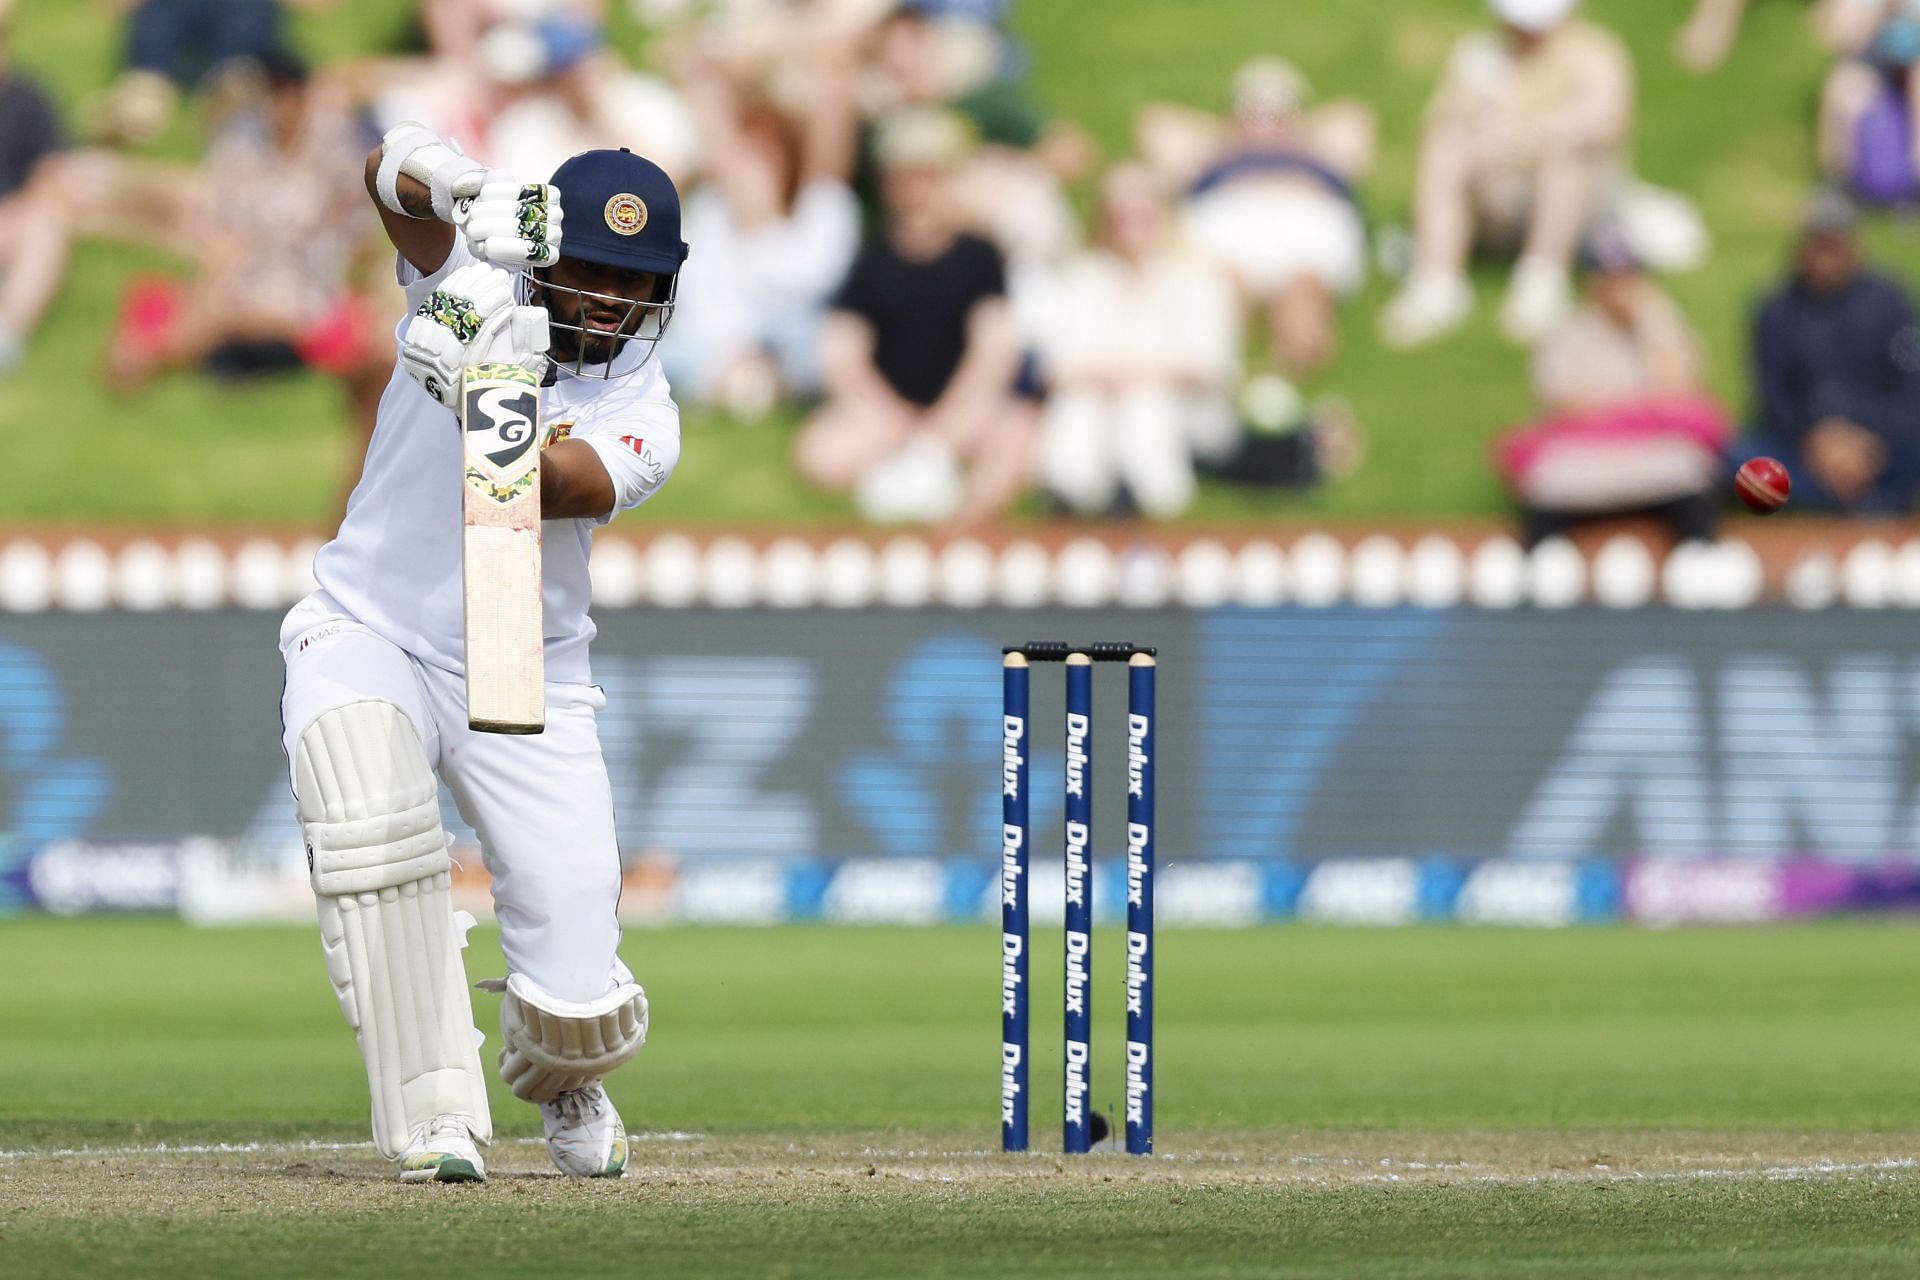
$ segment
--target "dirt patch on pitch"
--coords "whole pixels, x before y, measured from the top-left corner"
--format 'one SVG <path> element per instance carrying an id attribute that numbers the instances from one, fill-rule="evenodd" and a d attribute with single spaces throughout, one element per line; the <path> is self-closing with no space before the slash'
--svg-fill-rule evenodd
<path id="1" fill-rule="evenodd" d="M 1073 1159 L 1046 1153 L 1008 1156 L 913 1134 L 807 1137 L 638 1139 L 626 1179 L 583 1184 L 557 1176 L 538 1142 L 504 1141 L 488 1151 L 491 1181 L 483 1186 L 402 1186 L 369 1146 L 276 1145 L 224 1150 L 127 1150 L 0 1156 L 0 1229 L 60 1219 L 358 1214 L 404 1208 L 457 1213 L 489 1204 L 529 1207 L 629 1200 L 658 1206 L 950 1201 L 956 1192 L 1007 1199 L 1239 1189 L 1311 1191 L 1380 1183 L 1448 1186 L 1476 1183 L 1633 1180 L 1666 1178 L 1805 1179 L 1878 1175 L 1920 1177 L 1920 1135 L 1822 1135 L 1605 1132 L 1537 1134 L 1262 1134 L 1210 1136 L 1205 1145 L 1138 1160 L 1114 1152 Z"/>

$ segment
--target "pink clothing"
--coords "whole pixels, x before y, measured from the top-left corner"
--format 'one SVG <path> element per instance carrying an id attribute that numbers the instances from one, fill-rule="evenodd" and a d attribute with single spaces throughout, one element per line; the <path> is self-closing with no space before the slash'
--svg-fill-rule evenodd
<path id="1" fill-rule="evenodd" d="M 1733 432 L 1725 410 L 1705 396 L 1655 396 L 1625 402 L 1597 410 L 1560 415 L 1506 432 L 1493 443 L 1496 469 L 1525 504 L 1538 509 L 1593 512 L 1630 509 L 1701 492 L 1714 482 Z"/>

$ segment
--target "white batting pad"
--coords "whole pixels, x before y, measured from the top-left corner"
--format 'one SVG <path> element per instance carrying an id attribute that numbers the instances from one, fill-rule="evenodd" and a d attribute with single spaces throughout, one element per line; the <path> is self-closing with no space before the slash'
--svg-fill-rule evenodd
<path id="1" fill-rule="evenodd" d="M 634 1056 L 646 1040 L 649 1023 L 648 1002 L 640 986 L 626 982 L 607 995 L 592 1002 L 568 1002 L 548 994 L 517 972 L 503 983 L 483 983 L 484 988 L 502 991 L 501 1021 L 503 1046 L 500 1056 L 500 1072 L 516 1096 L 527 1101 L 547 1101 L 573 1089 L 599 1082 Z"/>
<path id="2" fill-rule="evenodd" d="M 436 786 L 414 727 L 395 704 L 368 699 L 325 711 L 300 734 L 294 763 L 296 792 L 306 837 L 327 965 L 337 999 L 360 1044 L 370 1083 L 374 1145 L 393 1160 L 435 1116 L 458 1116 L 481 1142 L 491 1141 L 491 1123 L 460 951 L 465 940 L 452 911 L 445 835 L 440 824 Z"/>

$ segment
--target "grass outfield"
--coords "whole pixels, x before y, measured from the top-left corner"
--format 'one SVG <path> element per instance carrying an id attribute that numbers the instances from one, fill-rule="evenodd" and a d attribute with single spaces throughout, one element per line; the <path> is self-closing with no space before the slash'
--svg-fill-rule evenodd
<path id="1" fill-rule="evenodd" d="M 0 923 L 0 971 L 10 974 L 0 1070 L 0 1273 L 281 1274 L 391 1270 L 395 1258 L 482 1273 L 604 1270 L 610 1257 L 668 1275 L 1898 1276 L 1920 1268 L 1919 928 L 1898 922 L 1740 931 L 1269 930 L 1165 933 L 1160 961 L 1159 1159 L 1057 1157 L 1057 968 L 1036 962 L 1035 1154 L 997 1154 L 993 933 L 979 928 L 634 931 L 624 951 L 653 997 L 655 1040 L 613 1090 L 639 1141 L 626 1181 L 583 1186 L 549 1176 L 532 1111 L 496 1089 L 495 1179 L 483 1188 L 399 1188 L 366 1146 L 361 1069 L 326 992 L 313 936 L 301 929 L 195 931 L 167 920 L 19 920 Z M 1100 937 L 1095 1095 L 1104 1110 L 1118 1093 L 1118 939 Z M 468 966 L 475 977 L 500 970 L 490 936 Z"/>
<path id="2" fill-rule="evenodd" d="M 0 430 L 13 444 L 8 513 L 14 517 L 145 521 L 319 521 L 329 512 L 345 459 L 344 402 L 331 386 L 303 377 L 226 390 L 198 377 L 175 378 L 135 401 L 113 399 L 95 375 L 120 282 L 129 269 L 165 266 L 150 255 L 96 248 L 83 251 L 68 290 L 23 371 L 3 384 Z M 1364 196 L 1376 223 L 1405 224 L 1419 111 L 1455 35 L 1481 24 L 1482 0 L 1343 0 L 1338 4 L 1275 4 L 1257 0 L 1023 0 L 1017 22 L 1033 49 L 1037 89 L 1061 112 L 1088 124 L 1110 156 L 1125 152 L 1133 110 L 1152 97 L 1219 107 L 1231 69 L 1254 51 L 1282 52 L 1298 61 L 1320 93 L 1362 95 L 1381 111 L 1382 155 Z M 1699 200 L 1716 240 L 1708 267 L 1671 283 L 1710 345 L 1714 386 L 1732 405 L 1745 405 L 1745 309 L 1782 263 L 1786 239 L 1812 179 L 1812 122 L 1823 57 L 1805 36 L 1803 4 L 1757 4 L 1730 65 L 1707 79 L 1680 72 L 1667 51 L 1683 7 L 1672 0 L 1590 0 L 1587 9 L 1628 38 L 1638 63 L 1642 99 L 1635 152 L 1642 174 Z M 1200 519 L 1480 513 L 1503 505 L 1486 462 L 1486 441 L 1528 411 L 1523 355 L 1499 340 L 1493 323 L 1501 274 L 1480 278 L 1481 308 L 1467 332 L 1407 356 L 1384 351 L 1373 337 L 1373 320 L 1390 287 L 1377 277 L 1348 309 L 1342 360 L 1310 389 L 1349 396 L 1372 436 L 1369 462 L 1356 477 L 1320 495 L 1289 497 L 1207 488 L 1193 512 Z M 753 428 L 708 417 L 691 420 L 682 468 L 646 518 L 679 524 L 845 521 L 847 505 L 800 492 L 785 465 L 789 419 Z M 19 61 L 74 107 L 111 72 L 117 36 L 95 6 L 66 0 L 22 0 L 15 47 Z M 343 0 L 333 11 L 300 24 L 305 47 L 322 57 L 377 48 L 398 30 L 411 0 Z M 1910 226 L 1877 224 L 1870 238 L 1885 261 L 1912 276 L 1920 265 L 1920 243 Z M 162 150 L 190 154 L 194 130 L 183 124 Z M 616 40 L 635 47 L 624 5 L 614 5 Z"/>

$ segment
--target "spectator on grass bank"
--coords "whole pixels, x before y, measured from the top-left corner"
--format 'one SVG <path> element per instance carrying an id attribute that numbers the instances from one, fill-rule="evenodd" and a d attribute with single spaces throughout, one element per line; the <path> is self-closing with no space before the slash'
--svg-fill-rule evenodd
<path id="1" fill-rule="evenodd" d="M 1585 278 L 1582 301 L 1535 347 L 1531 381 L 1544 417 L 1504 436 L 1495 445 L 1499 468 L 1521 507 L 1528 546 L 1592 519 L 1637 514 L 1664 520 L 1678 540 L 1711 539 L 1717 520 L 1721 457 L 1732 435 L 1726 414 L 1707 394 L 1702 344 L 1684 316 L 1617 231 L 1606 227 L 1590 239 L 1580 258 Z"/>
<path id="2" fill-rule="evenodd" d="M 700 402 L 720 405 L 748 421 L 764 416 L 777 396 L 812 395 L 820 388 L 818 339 L 828 300 L 846 273 L 860 239 L 861 210 L 849 184 L 856 134 L 851 65 L 844 57 L 815 57 L 789 90 L 798 116 L 765 99 L 745 100 L 721 63 L 696 41 L 682 42 L 675 58 L 677 77 L 698 122 L 706 179 L 686 200 L 686 236 L 699 250 L 682 273 L 678 308 L 660 354 L 677 391 Z"/>
<path id="3" fill-rule="evenodd" d="M 904 110 L 947 109 L 967 120 L 979 141 L 967 162 L 967 174 L 952 189 L 970 231 L 994 241 L 1016 274 L 1040 272 L 1056 264 L 1079 243 L 1079 227 L 1063 184 L 1085 176 L 1092 161 L 1091 143 L 1076 125 L 1049 116 L 1020 79 L 1003 74 L 1001 32 L 970 16 L 943 15 L 910 0 L 895 7 L 872 32 L 862 93 L 863 111 L 881 129 L 889 117 Z"/>
<path id="4" fill-rule="evenodd" d="M 130 281 L 104 355 L 108 382 L 120 391 L 136 390 L 164 372 L 196 368 L 231 378 L 307 366 L 344 382 L 366 426 L 392 364 L 386 323 L 356 284 L 372 223 L 355 186 L 366 146 L 346 114 L 310 84 L 304 64 L 286 54 L 272 54 L 256 63 L 232 66 L 208 154 L 196 167 L 141 159 L 99 149 L 66 153 L 49 162 L 18 225 L 16 268 L 0 284 L 0 317 L 28 334 L 58 292 L 76 239 L 105 239 L 163 251 L 191 265 L 187 276 L 147 276 Z"/>
<path id="5" fill-rule="evenodd" d="M 4 289 L 8 275 L 21 269 L 17 263 L 20 226 L 29 206 L 28 187 L 45 166 L 44 162 L 62 147 L 62 129 L 56 109 L 42 88 L 11 65 L 11 34 L 15 0 L 0 0 L 0 289 Z M 24 353 L 24 337 L 0 312 L 0 377 L 17 365 Z"/>
<path id="6" fill-rule="evenodd" d="M 1142 109 L 1135 129 L 1141 152 L 1158 171 L 1185 189 L 1184 224 L 1194 243 L 1232 272 L 1240 291 L 1266 325 L 1271 363 L 1292 376 L 1308 374 L 1330 363 L 1338 348 L 1337 304 L 1364 282 L 1367 235 L 1354 187 L 1372 164 L 1377 130 L 1372 109 L 1348 100 L 1310 108 L 1307 81 L 1293 66 L 1276 58 L 1260 58 L 1245 64 L 1235 76 L 1231 119 L 1226 121 L 1186 108 L 1155 104 Z"/>
<path id="7" fill-rule="evenodd" d="M 335 7 L 339 0 L 102 0 L 106 8 L 126 14 L 125 66 L 98 108 L 95 130 L 107 144 L 141 144 L 152 140 L 169 121 L 182 92 L 212 80 L 235 62 L 262 59 L 287 47 L 284 22 L 286 8 L 322 11 Z"/>
<path id="8" fill-rule="evenodd" d="M 1029 481 L 1036 428 L 1035 406 L 1015 389 L 1022 357 L 1006 293 L 1004 261 L 991 243 L 962 231 L 952 184 L 975 144 L 966 122 L 951 113 L 915 110 L 887 120 L 876 145 L 887 214 L 883 231 L 862 246 L 833 303 L 820 339 L 826 401 L 802 424 L 793 453 L 800 475 L 822 489 L 851 493 L 871 518 L 974 524 L 1004 510 Z"/>
<path id="9" fill-rule="evenodd" d="M 1465 37 L 1454 49 L 1446 72 L 1429 106 L 1418 155 L 1413 214 L 1414 246 L 1411 272 L 1403 288 L 1381 316 L 1382 337 L 1392 346 L 1411 347 L 1430 341 L 1465 321 L 1474 301 L 1465 271 L 1475 244 L 1519 251 L 1501 314 L 1502 327 L 1513 340 L 1532 343 L 1554 327 L 1571 305 L 1570 268 L 1582 237 L 1625 173 L 1625 150 L 1634 107 L 1633 69 L 1625 46 L 1610 33 L 1573 15 L 1579 0 L 1489 0 L 1502 30 Z"/>
<path id="10" fill-rule="evenodd" d="M 479 62 L 495 91 L 484 143 L 486 162 L 516 172 L 549 173 L 570 155 L 589 149 L 627 147 L 648 156 L 680 183 L 687 184 L 697 164 L 698 142 L 692 117 L 680 91 L 658 75 L 635 69 L 607 45 L 597 5 L 562 5 L 549 0 L 526 13 L 527 5 L 501 5 L 502 16 L 484 27 L 478 43 Z"/>
<path id="11" fill-rule="evenodd" d="M 1758 306 L 1753 325 L 1753 355 L 1758 417 L 1752 434 L 1736 443 L 1734 462 L 1765 453 L 1779 458 L 1791 473 L 1795 503 L 1815 509 L 1877 515 L 1910 513 L 1920 492 L 1920 324 L 1911 298 L 1899 284 L 1866 268 L 1857 238 L 1857 214 L 1844 198 L 1827 192 L 1813 201 L 1796 246 L 1792 275 Z"/>
<path id="12" fill-rule="evenodd" d="M 647 154 L 684 185 L 695 171 L 698 149 L 692 117 L 680 92 L 663 77 L 635 69 L 605 42 L 605 0 L 459 0 L 421 10 L 427 48 L 419 55 L 354 57 L 328 65 L 321 74 L 328 87 L 365 109 L 378 133 L 409 120 L 462 140 L 469 153 L 491 165 L 519 172 L 551 172 L 564 159 L 583 150 L 625 147 Z"/>
<path id="13" fill-rule="evenodd" d="M 1231 399 L 1240 364 L 1241 328 L 1231 282 L 1205 258 L 1176 246 L 1166 196 L 1156 175 L 1141 165 L 1125 165 L 1110 171 L 1102 187 L 1097 249 L 1078 255 L 1061 272 L 1041 354 L 1049 384 L 1039 465 L 1041 483 L 1056 500 L 1076 514 L 1176 516 L 1187 508 L 1195 492 L 1195 453 L 1217 461 L 1230 453 L 1237 431 Z"/>
<path id="14" fill-rule="evenodd" d="M 1916 101 L 1911 82 L 1914 67 L 1920 63 L 1920 0 L 1822 0 L 1815 12 L 1815 26 L 1824 43 L 1839 56 L 1823 84 L 1818 123 L 1818 156 L 1824 174 L 1860 198 L 1877 204 L 1898 205 L 1920 201 L 1920 131 L 1915 128 Z"/>

